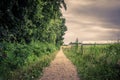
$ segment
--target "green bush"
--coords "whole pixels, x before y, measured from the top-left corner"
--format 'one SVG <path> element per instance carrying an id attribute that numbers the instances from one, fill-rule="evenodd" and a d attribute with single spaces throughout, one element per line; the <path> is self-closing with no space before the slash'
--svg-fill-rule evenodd
<path id="1" fill-rule="evenodd" d="M 55 45 L 48 43 L 42 43 L 35 41 L 37 42 L 33 42 L 29 44 L 25 44 L 13 43 L 4 42 L 0 43 L 0 73 L 3 73 L 1 74 L 0 74 L 0 78 L 5 78 L 5 80 L 28 80 L 32 79 L 34 77 L 38 77 L 42 72 L 43 67 L 48 66 L 48 65 L 50 62 L 52 58 L 51 58 L 53 55 L 53 53 L 56 49 Z M 33 75 L 33 76 L 31 79 L 31 75 Z M 39 74 L 36 73 L 41 73 Z M 18 77 L 19 75 L 19 79 Z M 30 71 L 32 72 L 29 72 Z"/>
<path id="2" fill-rule="evenodd" d="M 52 59 L 54 59 L 55 55 L 55 53 L 53 53 L 49 55 L 45 55 L 39 59 L 40 60 L 33 63 L 28 66 L 21 69 L 16 70 L 12 72 L 11 73 L 7 79 L 12 80 L 35 80 L 41 76 L 42 75 L 42 71 L 44 68 L 44 67 L 48 66 Z"/>

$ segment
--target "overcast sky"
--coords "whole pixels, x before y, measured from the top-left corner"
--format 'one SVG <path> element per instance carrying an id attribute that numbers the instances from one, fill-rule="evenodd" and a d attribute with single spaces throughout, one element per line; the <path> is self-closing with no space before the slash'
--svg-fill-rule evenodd
<path id="1" fill-rule="evenodd" d="M 65 38 L 64 41 L 65 43 L 74 42 L 78 37 L 79 41 L 92 41 L 109 40 L 113 40 L 118 38 L 119 36 L 120 38 L 120 0 L 66 0 L 67 7 L 67 11 L 64 11 L 63 9 L 63 15 L 66 19 L 66 25 L 68 29 L 68 31 L 66 31 L 66 33 L 64 37 Z"/>

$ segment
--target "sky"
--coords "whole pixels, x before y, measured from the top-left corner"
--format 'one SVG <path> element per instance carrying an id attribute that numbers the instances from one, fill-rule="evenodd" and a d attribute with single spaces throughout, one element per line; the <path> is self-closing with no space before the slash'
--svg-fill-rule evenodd
<path id="1" fill-rule="evenodd" d="M 102 41 L 115 40 L 119 38 L 120 38 L 120 0 L 65 0 L 65 1 L 67 5 L 67 10 L 62 10 L 63 16 L 65 19 L 66 17 L 66 25 L 68 29 L 65 33 L 64 38 L 64 43 L 67 44 L 71 42 L 74 42 L 76 39 L 77 37 L 79 40 L 79 42 L 84 41 Z"/>

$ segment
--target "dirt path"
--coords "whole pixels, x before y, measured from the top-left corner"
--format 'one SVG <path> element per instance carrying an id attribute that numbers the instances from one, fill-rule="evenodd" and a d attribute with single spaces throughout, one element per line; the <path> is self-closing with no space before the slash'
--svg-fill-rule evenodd
<path id="1" fill-rule="evenodd" d="M 70 62 L 71 61 L 67 59 L 62 50 L 63 49 L 61 49 L 56 56 L 56 58 L 51 62 L 50 66 L 45 69 L 43 75 L 40 80 L 80 80 L 78 77 L 77 72 L 75 66 Z"/>

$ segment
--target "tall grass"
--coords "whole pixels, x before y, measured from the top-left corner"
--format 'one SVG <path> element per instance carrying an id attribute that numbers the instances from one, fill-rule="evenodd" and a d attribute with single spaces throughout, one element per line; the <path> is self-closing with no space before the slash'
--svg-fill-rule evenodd
<path id="1" fill-rule="evenodd" d="M 81 79 L 82 80 L 118 80 L 120 79 L 119 75 L 120 77 L 120 44 L 113 44 L 111 45 L 95 45 L 87 46 L 83 46 L 83 48 L 79 47 L 79 52 L 78 50 L 76 51 L 74 47 L 70 48 L 68 48 L 64 49 L 64 51 L 66 55 L 73 63 L 77 67 L 78 73 Z"/>

